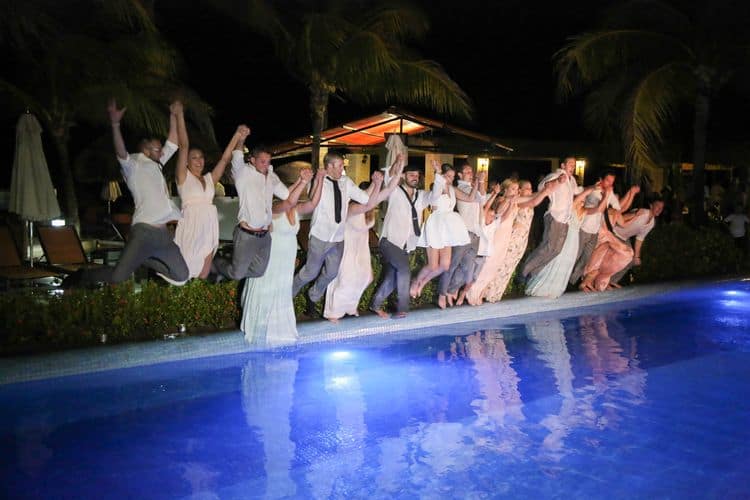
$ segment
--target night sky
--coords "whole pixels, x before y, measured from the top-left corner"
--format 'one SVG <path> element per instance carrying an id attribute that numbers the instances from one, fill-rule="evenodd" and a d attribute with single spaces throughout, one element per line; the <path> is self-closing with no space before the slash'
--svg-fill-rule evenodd
<path id="1" fill-rule="evenodd" d="M 595 27 L 603 9 L 614 3 L 610 0 L 585 0 L 573 2 L 543 2 L 538 0 L 491 2 L 474 0 L 448 1 L 417 0 L 432 22 L 428 38 L 414 46 L 424 57 L 438 61 L 469 95 L 475 107 L 474 121 L 456 123 L 497 137 L 548 140 L 596 140 L 582 125 L 580 99 L 562 105 L 556 101 L 552 56 L 565 42 L 568 37 Z M 224 144 L 238 123 L 246 123 L 254 129 L 252 141 L 270 144 L 309 133 L 308 95 L 303 85 L 292 79 L 274 58 L 270 43 L 242 27 L 236 19 L 218 12 L 204 1 L 161 0 L 155 2 L 157 23 L 162 33 L 183 53 L 185 82 L 214 107 L 214 123 L 219 144 Z M 740 82 L 728 88 L 714 104 L 709 139 L 744 139 L 748 132 L 749 93 Z M 0 159 L 6 166 L 0 186 L 9 186 L 13 151 L 13 127 L 18 117 L 0 113 L 2 129 L 9 135 L 0 140 Z M 385 109 L 385 105 L 364 109 L 351 102 L 333 98 L 329 114 L 330 125 Z M 74 131 L 74 150 L 87 143 L 97 131 L 80 127 Z M 690 114 L 681 118 L 683 138 L 689 137 Z"/>

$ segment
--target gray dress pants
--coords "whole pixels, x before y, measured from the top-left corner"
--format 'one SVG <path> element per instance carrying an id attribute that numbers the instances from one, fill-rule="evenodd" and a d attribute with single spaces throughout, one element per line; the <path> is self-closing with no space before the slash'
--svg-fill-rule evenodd
<path id="1" fill-rule="evenodd" d="M 215 257 L 212 263 L 212 270 L 232 280 L 239 280 L 250 277 L 259 277 L 263 275 L 268 265 L 270 254 L 272 237 L 270 231 L 261 236 L 249 233 L 241 229 L 238 224 L 233 231 L 233 250 L 231 263 L 228 259 L 219 256 Z"/>
<path id="2" fill-rule="evenodd" d="M 594 251 L 598 240 L 598 234 L 594 234 L 579 230 L 579 242 L 578 253 L 575 265 L 570 278 L 569 282 L 572 286 L 582 277 L 586 266 Z"/>
<path id="3" fill-rule="evenodd" d="M 544 217 L 544 235 L 543 240 L 539 246 L 530 254 L 525 263 L 521 274 L 525 277 L 535 274 L 560 253 L 564 244 L 568 229 L 568 225 L 557 221 L 548 213 Z"/>
<path id="4" fill-rule="evenodd" d="M 292 296 L 296 296 L 304 285 L 314 280 L 316 281 L 308 291 L 308 296 L 313 302 L 317 302 L 324 296 L 327 286 L 337 276 L 344 247 L 344 241 L 336 242 L 325 242 L 313 236 L 310 236 L 306 262 L 294 278 Z"/>
<path id="5" fill-rule="evenodd" d="M 382 309 L 383 304 L 390 294 L 396 289 L 398 297 L 397 308 L 397 312 L 408 312 L 410 297 L 409 292 L 411 276 L 409 265 L 409 256 L 406 250 L 399 248 L 395 245 L 383 237 L 379 243 L 379 247 L 383 265 L 383 281 L 377 289 L 373 297 L 371 309 Z"/>
<path id="6" fill-rule="evenodd" d="M 128 279 L 139 266 L 143 265 L 175 281 L 186 281 L 189 276 L 189 271 L 178 247 L 174 242 L 172 231 L 165 227 L 158 227 L 143 223 L 137 223 L 131 227 L 126 245 L 116 266 L 86 271 L 81 278 L 82 284 L 100 282 L 119 283 Z"/>

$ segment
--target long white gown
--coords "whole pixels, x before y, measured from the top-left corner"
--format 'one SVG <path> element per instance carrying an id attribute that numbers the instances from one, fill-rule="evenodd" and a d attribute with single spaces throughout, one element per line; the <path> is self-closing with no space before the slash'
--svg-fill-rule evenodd
<path id="1" fill-rule="evenodd" d="M 218 248 L 219 238 L 219 227 L 217 210 L 213 203 L 215 193 L 213 180 L 210 173 L 204 174 L 205 189 L 197 177 L 188 172 L 183 184 L 178 186 L 178 190 L 181 200 L 181 206 L 183 218 L 178 221 L 174 239 L 189 269 L 189 277 L 194 278 L 199 276 L 208 255 L 213 256 Z"/>
<path id="2" fill-rule="evenodd" d="M 448 246 L 457 246 L 469 244 L 470 240 L 466 226 L 461 216 L 453 210 L 456 204 L 455 188 L 450 185 L 448 194 L 444 193 L 432 204 L 433 210 L 431 214 L 423 224 L 418 246 L 427 247 L 438 249 Z"/>
<path id="3" fill-rule="evenodd" d="M 369 230 L 373 227 L 375 219 L 368 223 L 364 214 L 359 214 L 348 217 L 345 228 L 344 249 L 337 277 L 327 286 L 324 313 L 324 317 L 330 319 L 337 319 L 347 315 L 358 316 L 357 307 L 362 294 L 373 279 L 370 255 L 369 240 Z"/>
<path id="4" fill-rule="evenodd" d="M 299 216 L 294 212 L 295 223 L 291 225 L 285 213 L 273 217 L 271 250 L 268 266 L 264 275 L 257 278 L 247 278 L 242 297 L 242 318 L 240 328 L 245 334 L 245 338 L 248 343 L 261 347 L 273 347 L 296 343 L 297 337 L 296 320 L 292 295 L 292 286 L 297 248 L 297 233 L 299 229 Z"/>
<path id="5" fill-rule="evenodd" d="M 566 289 L 576 261 L 579 243 L 579 231 L 581 223 L 581 219 L 574 208 L 570 216 L 566 238 L 559 254 L 547 264 L 536 274 L 531 277 L 527 283 L 525 293 L 529 296 L 556 298 L 562 295 Z"/>

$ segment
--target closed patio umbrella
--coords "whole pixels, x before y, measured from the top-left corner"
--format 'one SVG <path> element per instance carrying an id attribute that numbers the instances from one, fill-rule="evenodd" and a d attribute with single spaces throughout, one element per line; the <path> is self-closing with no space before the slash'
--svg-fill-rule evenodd
<path id="1" fill-rule="evenodd" d="M 399 154 L 403 155 L 406 162 L 408 165 L 408 148 L 404 143 L 400 134 L 391 134 L 385 145 L 387 152 L 386 161 L 382 168 L 383 169 L 389 169 Z"/>
<path id="2" fill-rule="evenodd" d="M 18 214 L 28 225 L 29 250 L 28 255 L 31 265 L 33 256 L 32 248 L 33 240 L 33 222 L 47 221 L 60 216 L 61 212 L 55 192 L 53 187 L 43 149 L 41 137 L 42 128 L 35 116 L 27 112 L 19 118 L 16 129 L 16 146 L 12 173 L 9 206 L 9 211 Z"/>

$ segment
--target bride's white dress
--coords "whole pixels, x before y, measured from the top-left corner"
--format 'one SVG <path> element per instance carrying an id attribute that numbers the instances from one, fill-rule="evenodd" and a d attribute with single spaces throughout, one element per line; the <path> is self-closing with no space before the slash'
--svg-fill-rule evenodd
<path id="1" fill-rule="evenodd" d="M 575 210 L 571 212 L 567 234 L 561 252 L 536 274 L 531 277 L 527 283 L 525 293 L 530 296 L 556 298 L 562 295 L 565 291 L 577 257 L 579 242 L 579 232 L 581 220 Z"/>
<path id="2" fill-rule="evenodd" d="M 297 233 L 299 229 L 299 220 L 296 211 L 294 215 L 295 222 L 291 225 L 286 214 L 281 214 L 273 218 L 271 251 L 268 266 L 264 275 L 257 278 L 247 278 L 242 297 L 242 317 L 240 329 L 245 333 L 245 339 L 251 344 L 263 347 L 272 347 L 296 343 L 297 333 L 292 293 L 292 286 L 297 248 Z"/>

